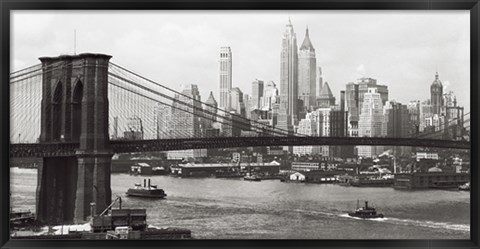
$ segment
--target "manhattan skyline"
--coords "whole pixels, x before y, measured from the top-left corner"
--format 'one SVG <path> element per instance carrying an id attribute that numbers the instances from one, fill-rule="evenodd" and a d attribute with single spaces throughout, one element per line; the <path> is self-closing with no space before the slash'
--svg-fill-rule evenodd
<path id="1" fill-rule="evenodd" d="M 113 55 L 113 61 L 180 91 L 179 85 L 197 84 L 204 100 L 211 90 L 219 101 L 218 53 L 221 46 L 231 46 L 233 57 L 232 87 L 239 87 L 244 93 L 251 94 L 251 84 L 256 78 L 267 82 L 272 80 L 280 87 L 280 65 L 281 39 L 289 17 L 297 35 L 297 42 L 303 41 L 307 24 L 311 41 L 316 50 L 317 66 L 322 67 L 324 81 L 328 82 L 335 97 L 339 100 L 339 91 L 345 89 L 345 85 L 362 77 L 370 77 L 389 87 L 390 98 L 405 103 L 411 100 L 424 100 L 429 98 L 430 85 L 438 71 L 444 87 L 444 92 L 455 91 L 459 104 L 469 110 L 469 15 L 467 11 L 248 11 L 248 20 L 244 20 L 245 11 L 225 11 L 221 12 L 205 11 L 151 11 L 141 15 L 133 11 L 96 11 L 90 12 L 74 11 L 14 11 L 12 26 L 12 72 L 39 62 L 37 57 L 60 54 L 73 54 L 73 29 L 77 31 L 76 52 L 101 52 Z"/>

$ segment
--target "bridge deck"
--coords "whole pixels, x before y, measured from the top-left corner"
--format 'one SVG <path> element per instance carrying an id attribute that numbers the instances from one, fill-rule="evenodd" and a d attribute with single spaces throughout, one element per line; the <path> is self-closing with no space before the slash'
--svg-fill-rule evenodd
<path id="1" fill-rule="evenodd" d="M 470 141 L 457 141 L 430 139 L 407 138 L 359 137 L 293 137 L 226 137 L 204 138 L 171 139 L 153 140 L 137 140 L 111 141 L 112 149 L 114 153 L 144 152 L 195 149 L 218 148 L 248 147 L 263 146 L 294 146 L 317 145 L 359 145 L 382 146 L 396 146 L 429 147 L 459 149 L 470 149 Z M 44 143 L 42 144 L 10 144 L 10 157 L 58 157 L 75 156 L 77 152 L 79 143 Z"/>

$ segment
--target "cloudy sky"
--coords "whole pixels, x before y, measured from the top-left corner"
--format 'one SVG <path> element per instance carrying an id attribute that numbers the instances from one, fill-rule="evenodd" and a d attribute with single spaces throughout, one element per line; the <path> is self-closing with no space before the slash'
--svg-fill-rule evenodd
<path id="1" fill-rule="evenodd" d="M 428 99 L 430 95 L 430 87 L 437 69 L 447 91 L 454 91 L 460 104 L 469 109 L 469 55 L 469 11 L 310 11 L 83 11 L 13 11 L 11 42 L 12 72 L 39 63 L 38 57 L 74 53 L 74 30 L 76 30 L 76 53 L 96 52 L 113 55 L 112 61 L 144 76 L 180 91 L 180 84 L 198 84 L 203 100 L 208 97 L 209 91 L 213 91 L 218 102 L 219 84 L 219 50 L 221 46 L 230 46 L 233 54 L 233 86 L 241 88 L 244 93 L 251 94 L 251 82 L 256 79 L 273 80 L 279 86 L 281 41 L 289 17 L 295 29 L 299 48 L 304 38 L 305 29 L 308 24 L 311 40 L 316 50 L 317 65 L 322 67 L 324 79 L 328 82 L 336 98 L 347 83 L 362 77 L 376 78 L 379 83 L 388 85 L 391 99 L 403 102 Z"/>

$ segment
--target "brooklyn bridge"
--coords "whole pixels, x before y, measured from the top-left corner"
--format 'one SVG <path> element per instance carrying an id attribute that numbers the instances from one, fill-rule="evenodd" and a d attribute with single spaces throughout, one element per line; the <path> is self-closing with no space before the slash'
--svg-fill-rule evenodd
<path id="1" fill-rule="evenodd" d="M 38 170 L 37 201 L 36 213 L 39 220 L 46 222 L 83 222 L 90 213 L 90 203 L 95 202 L 99 213 L 110 204 L 112 197 L 110 186 L 111 158 L 116 153 L 149 152 L 175 150 L 267 146 L 344 145 L 436 147 L 437 148 L 470 149 L 469 140 L 451 140 L 442 136 L 448 128 L 420 134 L 413 134 L 409 137 L 314 137 L 283 130 L 270 124 L 249 119 L 223 110 L 150 79 L 111 62 L 111 55 L 85 53 L 77 55 L 40 58 L 41 63 L 10 74 L 10 132 L 10 158 L 33 157 L 44 158 Z M 160 118 L 157 114 L 163 108 L 174 110 L 173 115 L 194 115 L 196 121 L 190 124 L 200 129 L 186 129 L 182 119 Z M 217 133 L 200 132 L 206 124 L 217 123 L 224 129 L 248 131 L 237 134 L 221 135 Z M 469 129 L 469 118 L 464 121 L 465 128 Z"/>

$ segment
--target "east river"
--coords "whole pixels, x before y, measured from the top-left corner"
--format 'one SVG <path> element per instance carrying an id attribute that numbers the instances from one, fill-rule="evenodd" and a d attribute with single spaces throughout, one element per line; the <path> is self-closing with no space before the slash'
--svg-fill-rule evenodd
<path id="1" fill-rule="evenodd" d="M 124 174 L 112 174 L 112 189 L 113 197 L 121 195 L 124 208 L 147 208 L 147 223 L 159 227 L 178 227 L 190 229 L 194 238 L 199 239 L 470 239 L 470 192 L 451 190 L 424 190 L 414 191 L 396 190 L 392 188 L 366 188 L 348 187 L 332 184 L 283 183 L 278 180 L 266 180 L 259 182 L 250 182 L 239 179 L 189 178 L 180 178 L 169 176 L 150 176 L 152 184 L 157 184 L 159 188 L 163 188 L 168 195 L 166 199 L 158 200 L 131 198 L 125 196 L 125 191 L 136 183 L 143 183 L 143 177 Z M 37 169 L 11 168 L 11 204 L 14 209 L 26 209 L 35 210 L 35 195 L 37 179 Z M 387 218 L 365 220 L 349 217 L 346 213 L 355 209 L 357 205 L 357 200 L 366 200 Z"/>

